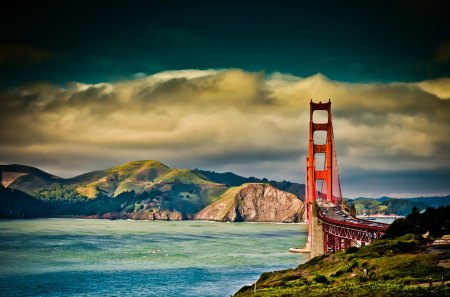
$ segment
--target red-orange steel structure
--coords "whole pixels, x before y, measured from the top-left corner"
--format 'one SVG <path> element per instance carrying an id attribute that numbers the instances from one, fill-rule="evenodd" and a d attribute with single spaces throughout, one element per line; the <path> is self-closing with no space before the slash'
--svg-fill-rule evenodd
<path id="1" fill-rule="evenodd" d="M 325 213 L 333 212 L 342 207 L 342 195 L 336 156 L 332 122 L 331 101 L 315 103 L 311 99 L 310 106 L 309 139 L 308 154 L 306 161 L 306 217 L 308 221 L 308 242 L 306 250 L 311 249 L 312 245 L 319 244 L 316 238 L 322 238 L 323 242 L 323 252 L 325 253 L 338 250 L 349 247 L 354 242 L 369 243 L 378 238 L 384 233 L 388 226 L 387 224 L 376 223 L 354 218 L 350 221 L 347 220 L 347 214 L 344 218 L 334 219 Z M 312 238 L 313 230 L 313 205 L 318 197 L 321 201 L 317 216 L 320 220 L 322 237 Z M 313 113 L 320 110 L 326 111 L 328 115 L 325 123 L 315 123 L 313 120 Z M 325 154 L 323 170 L 316 170 L 316 154 Z M 326 131 L 326 139 L 325 143 L 316 143 L 314 136 L 317 131 Z M 322 183 L 319 191 L 318 181 Z M 315 252 L 319 252 L 316 248 Z"/>
<path id="2" fill-rule="evenodd" d="M 313 103 L 311 99 L 310 106 L 309 139 L 308 154 L 306 164 L 307 164 L 306 187 L 307 219 L 310 223 L 312 202 L 319 196 L 336 205 L 340 205 L 342 200 L 336 157 L 334 146 L 334 141 L 331 108 L 331 101 L 324 103 Z M 327 123 L 313 123 L 313 112 L 320 110 L 327 111 L 328 114 Z M 314 131 L 326 131 L 326 144 L 316 144 L 314 140 Z M 316 170 L 316 154 L 325 154 L 325 163 L 324 170 Z M 316 189 L 318 188 L 317 181 L 322 181 L 322 186 L 320 192 Z"/>

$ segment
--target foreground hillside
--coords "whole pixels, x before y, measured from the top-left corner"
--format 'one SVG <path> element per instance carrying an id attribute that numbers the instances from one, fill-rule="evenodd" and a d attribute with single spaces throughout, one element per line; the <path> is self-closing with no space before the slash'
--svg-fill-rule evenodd
<path id="1" fill-rule="evenodd" d="M 450 296 L 450 284 L 440 285 L 442 278 L 450 280 L 450 251 L 448 247 L 442 249 L 427 247 L 411 233 L 396 239 L 379 240 L 370 245 L 359 248 L 352 248 L 332 254 L 316 257 L 294 269 L 264 273 L 256 283 L 256 294 L 254 285 L 244 287 L 234 296 L 238 297 L 251 296 L 403 296 Z M 430 288 L 428 284 L 430 278 L 434 284 Z"/>
<path id="2" fill-rule="evenodd" d="M 388 229 L 382 240 L 378 240 L 369 245 L 360 248 L 354 247 L 333 254 L 329 254 L 316 257 L 294 269 L 264 273 L 256 283 L 257 291 L 254 295 L 255 285 L 243 287 L 235 296 L 408 296 L 450 296 L 450 245 L 431 246 L 433 240 L 450 233 L 450 206 L 435 208 L 429 208 L 421 214 L 416 207 L 407 217 L 395 221 Z M 448 284 L 442 286 L 442 277 Z M 429 280 L 434 283 L 433 287 L 429 287 Z"/>

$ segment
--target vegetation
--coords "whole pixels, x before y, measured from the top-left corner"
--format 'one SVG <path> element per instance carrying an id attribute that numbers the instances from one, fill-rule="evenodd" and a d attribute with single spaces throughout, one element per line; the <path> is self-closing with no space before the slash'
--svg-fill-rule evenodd
<path id="1" fill-rule="evenodd" d="M 422 214 L 417 207 L 413 207 L 411 213 L 404 218 L 395 220 L 390 226 L 383 238 L 394 238 L 409 233 L 417 235 L 426 234 L 431 237 L 440 237 L 446 234 L 450 234 L 450 206 L 442 206 L 438 208 L 427 208 Z"/>
<path id="2" fill-rule="evenodd" d="M 70 179 L 59 178 L 32 167 L 17 165 L 0 165 L 0 173 L 5 173 L 4 177 L 16 177 L 10 186 L 18 193 L 31 199 L 18 199 L 13 208 L 11 203 L 5 206 L 11 215 L 6 215 L 6 210 L 0 217 L 23 217 L 25 209 L 30 208 L 19 203 L 27 201 L 33 205 L 40 204 L 37 210 L 26 211 L 28 217 L 54 216 L 65 215 L 102 215 L 106 213 L 116 212 L 125 213 L 161 210 L 178 211 L 186 218 L 191 217 L 197 212 L 220 197 L 226 189 L 223 185 L 211 181 L 196 171 L 185 169 L 172 169 L 157 161 L 149 160 L 147 161 L 135 161 L 105 170 L 87 173 Z"/>
<path id="3" fill-rule="evenodd" d="M 264 181 L 263 180 L 253 177 L 246 178 L 235 174 L 230 172 L 222 173 L 217 173 L 213 171 L 207 171 L 203 170 L 195 169 L 195 171 L 208 179 L 217 183 L 224 184 L 228 187 L 232 187 L 239 186 L 245 183 L 261 183 Z"/>
<path id="4" fill-rule="evenodd" d="M 260 178 L 250 177 L 246 178 L 235 174 L 230 172 L 222 173 L 217 173 L 213 171 L 207 171 L 196 169 L 194 170 L 201 174 L 201 175 L 214 182 L 226 185 L 228 187 L 233 187 L 240 186 L 246 183 L 265 183 L 269 184 L 278 189 L 284 191 L 294 194 L 302 200 L 304 200 L 305 189 L 305 185 L 291 182 L 283 180 L 284 181 L 279 181 L 269 180 L 265 178 L 259 179 Z"/>
<path id="5" fill-rule="evenodd" d="M 90 181 L 80 180 L 82 181 L 74 184 L 79 186 L 75 189 L 81 194 L 89 198 L 95 198 L 102 193 L 108 196 L 116 196 L 123 192 L 134 191 L 139 194 L 144 192 L 145 188 L 158 177 L 168 171 L 169 171 L 169 167 L 157 161 L 151 160 L 146 160 L 144 161 L 137 161 L 131 162 L 115 167 L 103 171 L 99 177 L 98 173 L 94 175 Z M 78 180 L 76 177 L 74 180 Z"/>
<path id="6" fill-rule="evenodd" d="M 154 183 L 170 183 L 193 184 L 197 184 L 210 185 L 208 184 L 220 185 L 211 181 L 207 180 L 208 179 L 195 171 L 187 169 L 170 169 L 155 179 Z"/>
<path id="7" fill-rule="evenodd" d="M 378 199 L 365 198 L 347 199 L 346 202 L 349 207 L 354 206 L 356 210 L 357 215 L 374 214 L 376 213 L 381 214 L 395 214 L 403 216 L 409 214 L 412 208 L 415 207 L 420 210 L 424 210 L 429 207 L 436 207 L 450 205 L 450 195 L 445 197 L 413 198 L 406 198 L 398 199 L 386 197 L 376 198 Z"/>
<path id="8" fill-rule="evenodd" d="M 446 250 L 438 250 L 427 248 L 423 240 L 413 234 L 409 234 L 399 238 L 379 240 L 370 245 L 359 248 L 354 247 L 348 250 L 316 257 L 295 269 L 264 273 L 256 283 L 256 293 L 254 293 L 255 285 L 243 287 L 235 296 L 395 296 L 450 296 L 450 286 L 440 285 L 442 277 L 446 280 L 450 279 L 450 269 L 439 266 L 440 261 L 450 259 L 450 253 Z M 430 277 L 434 283 L 431 288 L 428 284 Z"/>
<path id="9" fill-rule="evenodd" d="M 450 296 L 450 284 L 442 285 L 442 279 L 450 281 L 450 269 L 448 265 L 450 258 L 450 246 L 436 247 L 429 245 L 434 239 L 450 232 L 450 206 L 436 208 L 429 208 L 421 214 L 418 208 L 413 208 L 411 214 L 403 219 L 396 220 L 388 230 L 383 239 L 376 241 L 369 245 L 361 247 L 352 247 L 334 254 L 328 254 L 316 257 L 294 269 L 262 274 L 256 284 L 256 293 L 254 293 L 255 286 L 245 286 L 234 296 L 381 296 Z M 429 235 L 428 239 L 422 236 L 426 231 Z M 430 278 L 433 284 L 429 285 Z"/>
<path id="10" fill-rule="evenodd" d="M 0 218 L 4 218 L 8 219 L 15 218 L 27 218 L 44 217 L 49 215 L 50 211 L 47 205 L 43 202 L 39 200 L 20 191 L 4 187 L 0 183 Z"/>
<path id="11" fill-rule="evenodd" d="M 0 171 L 3 181 L 8 185 L 8 189 L 14 189 L 16 193 L 7 195 L 21 196 L 15 203 L 7 199 L 3 202 L 12 217 L 60 215 L 84 215 L 103 214 L 107 212 L 126 212 L 145 211 L 152 208 L 180 212 L 184 218 L 189 218 L 206 206 L 211 204 L 220 198 L 227 196 L 226 191 L 241 186 L 246 183 L 263 183 L 270 184 L 280 190 L 292 193 L 301 199 L 304 197 L 304 185 L 287 181 L 270 181 L 264 178 L 260 179 L 253 177 L 246 178 L 232 173 L 217 173 L 209 171 L 182 169 L 172 169 L 162 163 L 152 160 L 144 160 L 131 162 L 104 170 L 91 172 L 68 179 L 61 178 L 32 167 L 20 165 L 0 165 Z M 363 209 L 372 212 L 395 212 L 399 214 L 408 213 L 412 206 L 416 205 L 419 209 L 423 209 L 427 206 L 425 198 L 416 198 L 413 203 L 408 200 L 387 198 L 373 199 L 362 198 L 349 201 L 349 208 L 354 207 L 360 214 Z M 444 203 L 450 201 L 449 197 L 435 197 L 430 200 L 432 204 Z M 138 204 L 134 203 L 138 200 L 152 199 L 152 203 Z M 37 206 L 33 208 L 20 204 L 26 201 Z M 25 194 L 32 196 L 30 201 Z M 6 211 L 0 217 L 6 217 Z M 123 202 L 124 197 L 129 200 Z"/>

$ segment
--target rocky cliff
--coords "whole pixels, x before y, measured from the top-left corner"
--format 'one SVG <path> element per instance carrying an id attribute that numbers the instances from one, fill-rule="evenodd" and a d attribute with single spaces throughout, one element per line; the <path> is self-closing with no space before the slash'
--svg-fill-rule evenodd
<path id="1" fill-rule="evenodd" d="M 241 186 L 231 188 L 224 193 L 218 200 L 197 213 L 194 219 L 205 220 L 239 222 L 245 221 L 252 222 L 300 222 L 302 218 L 304 210 L 304 204 L 298 197 L 293 194 L 279 190 L 269 185 L 268 184 L 245 184 Z"/>

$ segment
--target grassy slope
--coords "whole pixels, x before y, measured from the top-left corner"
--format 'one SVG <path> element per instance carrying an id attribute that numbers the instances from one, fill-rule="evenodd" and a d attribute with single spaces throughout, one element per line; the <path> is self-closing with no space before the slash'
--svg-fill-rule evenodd
<path id="1" fill-rule="evenodd" d="M 424 202 L 426 200 L 420 200 L 402 199 L 398 199 L 392 198 L 385 197 L 376 199 L 366 198 L 359 198 L 347 200 L 348 205 L 354 204 L 358 214 L 365 212 L 370 212 L 371 214 L 378 213 L 395 213 L 399 215 L 407 215 L 411 210 L 415 206 L 422 210 L 430 206 L 430 205 Z"/>
<path id="2" fill-rule="evenodd" d="M 235 186 L 239 186 L 245 183 L 268 183 L 277 189 L 291 193 L 295 195 L 303 201 L 305 192 L 305 185 L 291 182 L 287 181 L 269 181 L 266 179 L 260 179 L 253 177 L 246 178 L 235 174 L 231 172 L 219 173 L 215 172 L 196 169 L 195 171 L 200 173 L 205 176 L 208 180 L 215 181 L 213 182 L 224 184 L 231 187 Z"/>
<path id="3" fill-rule="evenodd" d="M 176 210 L 182 213 L 184 217 L 191 217 L 196 213 L 207 205 L 219 198 L 219 196 L 225 189 L 223 185 L 208 180 L 198 172 L 187 169 L 171 169 L 166 171 L 145 185 L 144 191 L 150 191 L 154 189 L 160 191 L 163 199 L 162 207 L 171 210 Z"/>
<path id="4" fill-rule="evenodd" d="M 204 185 L 219 186 L 220 184 L 207 180 L 204 176 L 195 171 L 187 169 L 170 169 L 159 176 L 154 180 L 154 184 L 165 183 L 177 183 L 189 185 Z"/>
<path id="5" fill-rule="evenodd" d="M 218 199 L 209 205 L 208 204 L 207 209 L 212 208 L 218 208 L 218 205 L 225 205 L 217 215 L 217 219 L 222 219 L 229 211 L 234 204 L 236 199 L 236 196 L 240 190 L 250 185 L 246 183 L 240 186 L 228 188 Z"/>
<path id="6" fill-rule="evenodd" d="M 142 193 L 147 184 L 152 181 L 160 175 L 169 170 L 169 167 L 157 161 L 151 160 L 147 160 L 143 161 L 137 161 L 131 162 L 115 167 L 106 170 L 102 172 L 95 172 L 95 177 L 101 177 L 96 180 L 76 189 L 79 193 L 93 199 L 100 190 L 110 196 L 116 196 L 122 192 L 134 190 L 137 193 Z M 81 179 L 77 177 L 73 179 Z"/>
<path id="7" fill-rule="evenodd" d="M 427 250 L 410 234 L 394 240 L 380 240 L 359 249 L 355 248 L 333 254 L 316 257 L 294 269 L 262 274 L 256 284 L 257 290 L 255 295 L 253 291 L 254 286 L 243 287 L 235 296 L 395 296 L 450 296 L 450 286 L 436 286 L 443 275 L 447 281 L 450 277 L 450 269 L 438 266 L 439 260 L 450 259 L 450 250 Z M 433 288 L 419 285 L 427 283 L 430 276 L 436 284 Z M 368 269 L 368 277 L 364 277 L 363 269 Z"/>

